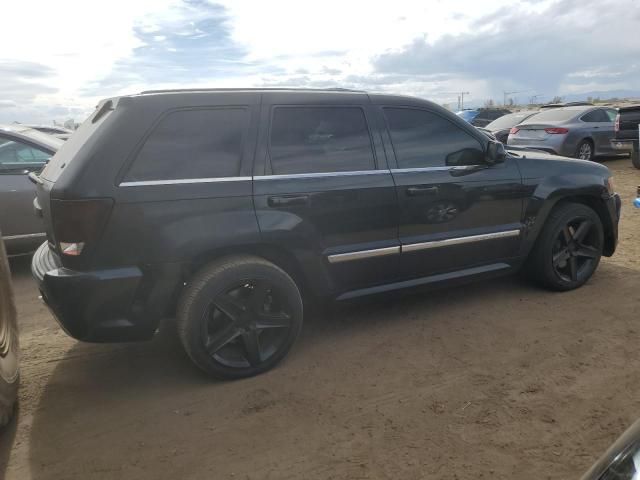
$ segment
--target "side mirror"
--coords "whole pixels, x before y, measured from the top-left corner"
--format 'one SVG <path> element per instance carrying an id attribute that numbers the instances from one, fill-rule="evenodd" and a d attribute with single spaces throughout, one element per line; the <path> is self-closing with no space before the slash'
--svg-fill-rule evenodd
<path id="1" fill-rule="evenodd" d="M 495 164 L 504 162 L 506 157 L 506 151 L 503 144 L 499 142 L 495 141 L 489 141 L 487 148 L 486 157 L 486 163 L 490 165 L 495 165 Z"/>
<path id="2" fill-rule="evenodd" d="M 582 478 L 582 480 L 636 480 L 640 475 L 640 421 L 636 421 L 630 428 L 621 435 L 607 451 L 590 469 Z"/>

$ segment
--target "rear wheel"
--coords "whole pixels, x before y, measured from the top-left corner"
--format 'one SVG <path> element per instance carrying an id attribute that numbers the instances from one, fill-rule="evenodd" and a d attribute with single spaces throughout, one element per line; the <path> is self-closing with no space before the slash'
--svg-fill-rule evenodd
<path id="1" fill-rule="evenodd" d="M 297 286 L 288 274 L 275 265 L 261 258 L 249 256 L 241 256 L 222 259 L 210 265 L 197 274 L 183 294 L 178 307 L 178 331 L 185 350 L 193 361 L 208 374 L 218 378 L 234 379 L 252 376 L 269 370 L 286 356 L 301 329 L 303 313 L 302 299 Z"/>
<path id="2" fill-rule="evenodd" d="M 592 209 L 582 204 L 568 203 L 559 206 L 551 213 L 540 235 L 528 260 L 528 271 L 535 280 L 547 287 L 556 290 L 563 291 L 577 288 L 584 284 L 594 273 L 601 258 L 604 241 L 603 227 L 599 217 Z"/>
<path id="3" fill-rule="evenodd" d="M 11 276 L 3 241 L 0 238 L 0 427 L 8 423 L 13 413 L 17 395 L 19 370 L 18 365 L 18 335 L 15 306 L 11 284 Z"/>
<path id="4" fill-rule="evenodd" d="M 594 152 L 593 143 L 589 140 L 582 140 L 577 146 L 575 154 L 575 158 L 586 160 L 593 160 Z"/>

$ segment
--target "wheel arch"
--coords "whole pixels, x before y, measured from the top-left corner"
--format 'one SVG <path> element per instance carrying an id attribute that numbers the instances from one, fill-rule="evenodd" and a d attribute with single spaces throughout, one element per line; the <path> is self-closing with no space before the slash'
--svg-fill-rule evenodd
<path id="1" fill-rule="evenodd" d="M 536 213 L 532 211 L 532 207 L 526 214 L 525 221 L 525 228 L 526 234 L 525 238 L 523 256 L 528 256 L 552 211 L 562 205 L 569 203 L 576 203 L 586 205 L 597 213 L 602 223 L 604 231 L 604 243 L 603 254 L 606 256 L 611 256 L 615 250 L 616 244 L 616 235 L 612 228 L 613 223 L 606 205 L 600 193 L 590 192 L 566 192 L 568 193 L 552 196 L 544 200 L 538 200 L 542 203 Z"/>

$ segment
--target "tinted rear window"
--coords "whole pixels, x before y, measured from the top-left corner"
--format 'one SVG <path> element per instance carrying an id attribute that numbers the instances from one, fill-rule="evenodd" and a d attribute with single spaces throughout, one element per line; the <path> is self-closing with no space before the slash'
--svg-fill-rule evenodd
<path id="1" fill-rule="evenodd" d="M 159 122 L 145 142 L 125 177 L 125 181 L 171 180 L 186 179 L 231 177 L 239 175 L 242 152 L 243 138 L 248 126 L 248 113 L 245 108 L 236 107 L 228 108 L 175 111 L 168 114 Z"/>
<path id="2" fill-rule="evenodd" d="M 551 109 L 545 110 L 539 113 L 532 116 L 522 123 L 527 124 L 539 123 L 548 122 L 557 122 L 566 121 L 571 119 L 585 111 L 583 110 L 577 110 L 573 109 L 567 110 L 560 108 L 555 109 Z"/>
<path id="3" fill-rule="evenodd" d="M 274 109 L 270 139 L 270 155 L 273 174 L 321 173 L 326 172 L 356 171 L 376 169 L 368 127 L 363 110 L 358 107 L 279 107 Z"/>

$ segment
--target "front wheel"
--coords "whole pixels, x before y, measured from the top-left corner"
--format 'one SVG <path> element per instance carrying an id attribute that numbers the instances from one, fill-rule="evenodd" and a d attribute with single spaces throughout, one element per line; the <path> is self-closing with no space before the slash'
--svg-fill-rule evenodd
<path id="1" fill-rule="evenodd" d="M 184 348 L 194 363 L 211 376 L 227 379 L 250 377 L 269 370 L 285 357 L 301 330 L 303 315 L 303 305 L 298 286 L 287 273 L 275 265 L 259 257 L 247 256 L 236 256 L 219 260 L 201 270 L 188 285 L 180 300 L 177 315 L 178 332 Z"/>
<path id="2" fill-rule="evenodd" d="M 594 273 L 599 263 L 602 253 L 604 241 L 604 234 L 602 224 L 597 213 L 587 206 L 582 204 L 568 203 L 559 206 L 551 213 L 541 233 L 527 262 L 530 275 L 537 281 L 550 289 L 564 291 L 577 288 L 584 284 Z"/>

